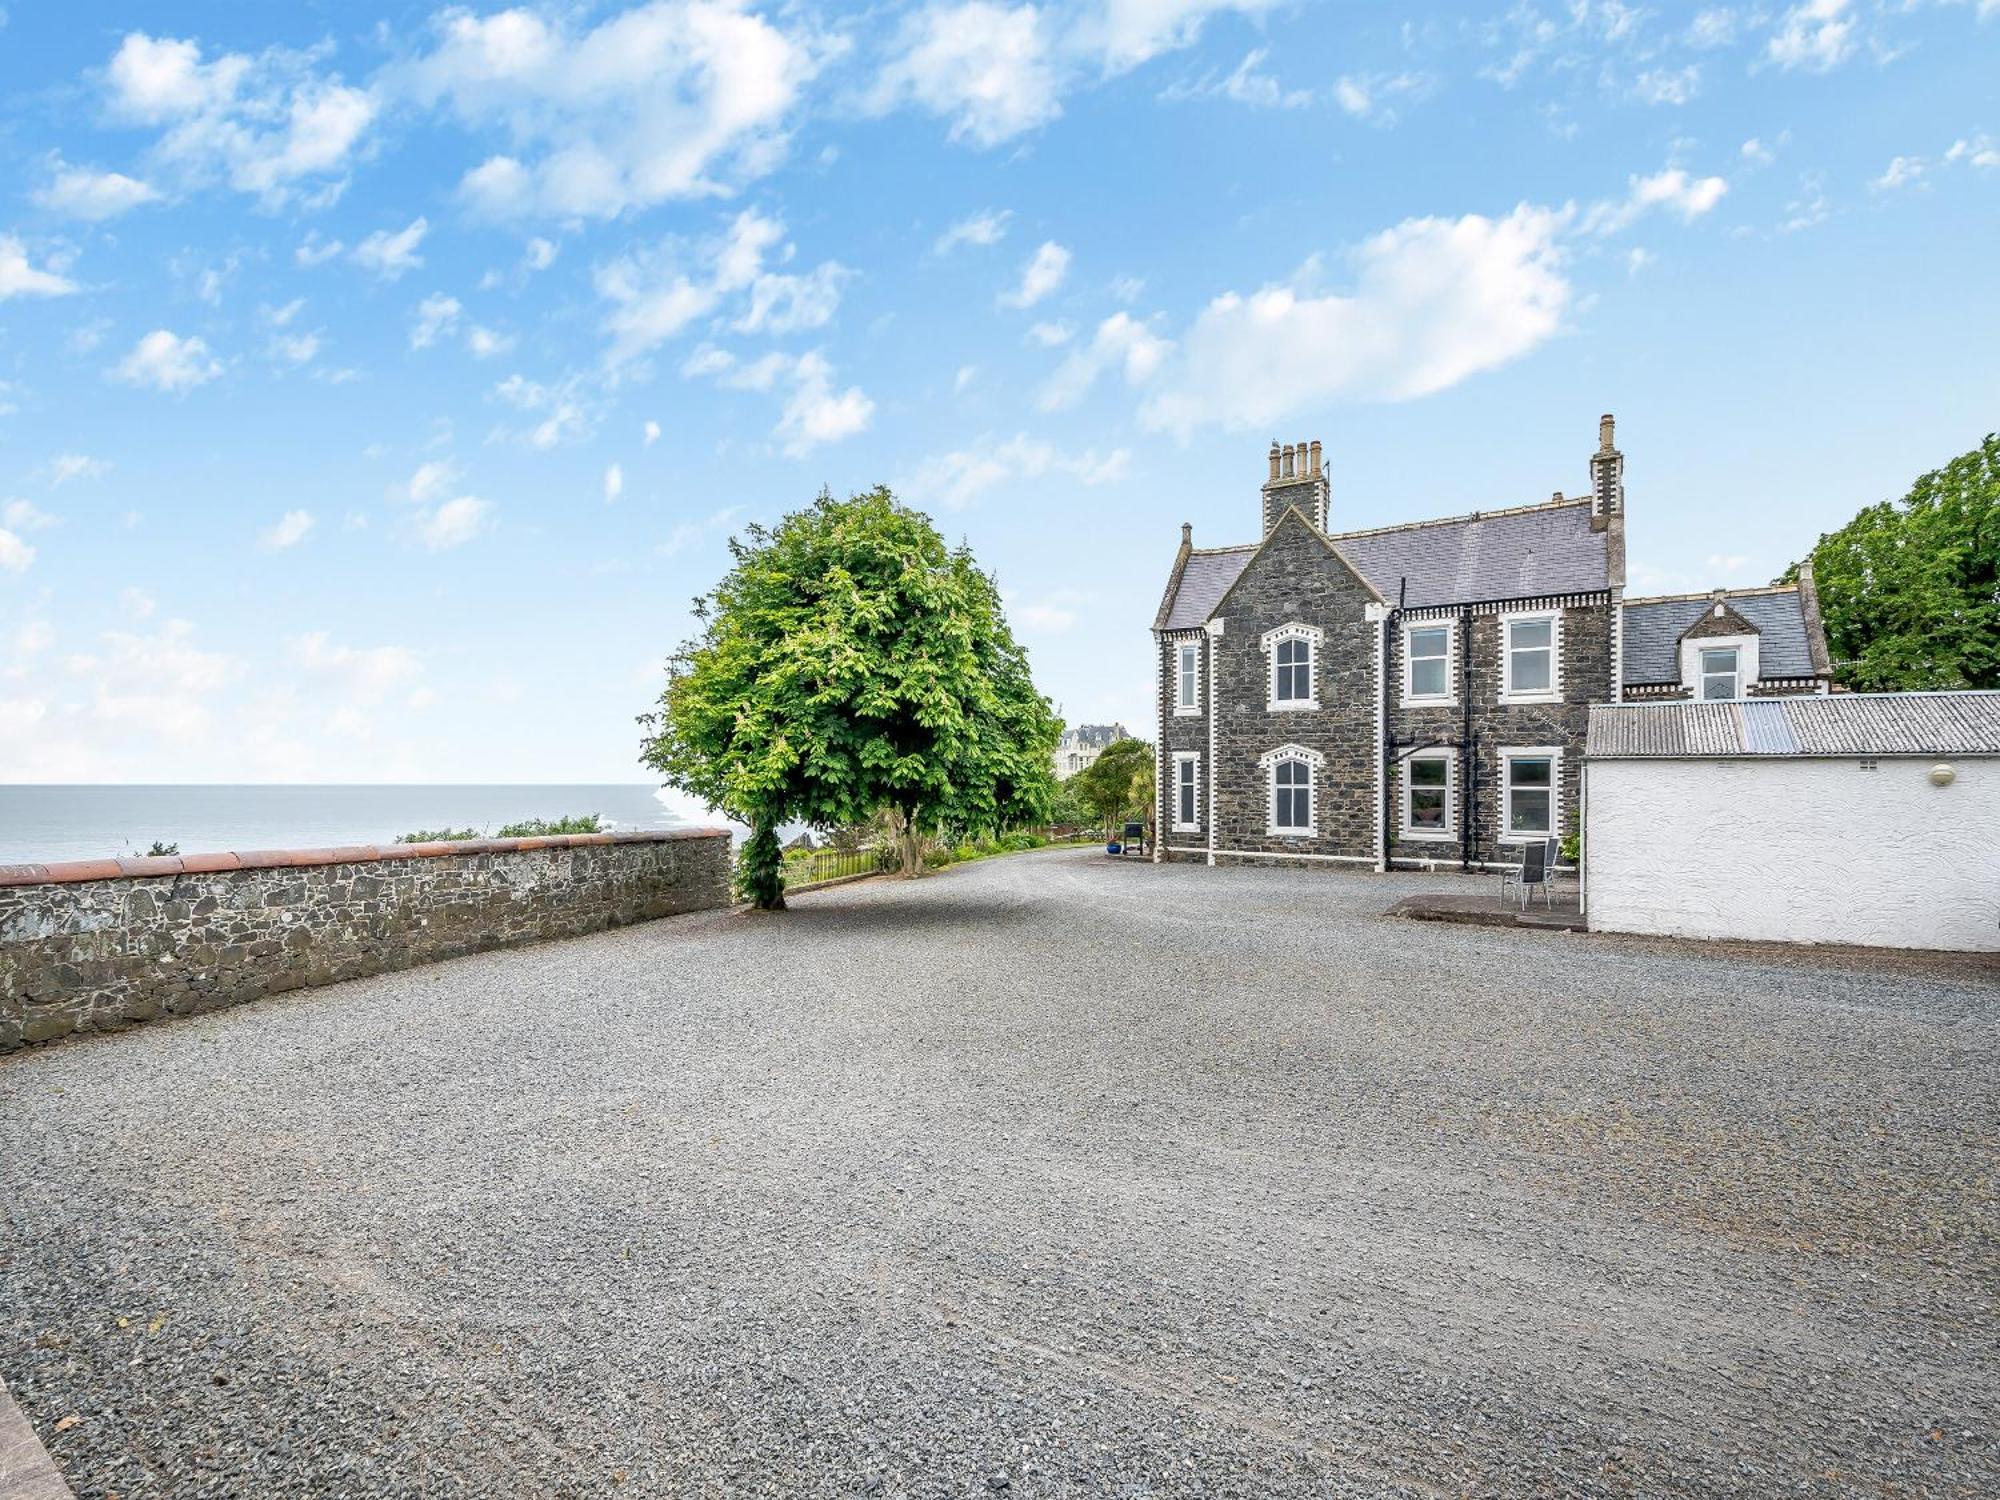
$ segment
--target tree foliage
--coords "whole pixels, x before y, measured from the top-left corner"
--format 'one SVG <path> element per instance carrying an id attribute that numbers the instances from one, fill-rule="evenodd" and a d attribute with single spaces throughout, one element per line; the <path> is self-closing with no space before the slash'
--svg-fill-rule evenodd
<path id="1" fill-rule="evenodd" d="M 1990 433 L 1979 447 L 1920 477 L 1902 500 L 1871 505 L 1838 531 L 1822 536 L 1810 555 L 1836 676 L 1849 687 L 1869 691 L 2000 687 L 2000 438 Z M 1797 577 L 1796 564 L 1784 581 Z"/>
<path id="2" fill-rule="evenodd" d="M 1051 758 L 1061 725 L 1033 684 L 1026 656 L 1007 627 L 996 586 L 964 548 L 949 550 L 929 520 L 880 487 L 839 502 L 827 495 L 769 529 L 756 525 L 730 544 L 735 565 L 711 593 L 694 604 L 703 632 L 672 657 L 658 710 L 641 718 L 647 732 L 641 757 L 670 783 L 762 831 L 792 820 L 823 826 L 855 823 L 886 809 L 899 832 L 906 874 L 921 871 L 921 838 L 941 827 L 986 832 L 1044 818 L 1053 793 Z"/>
<path id="3" fill-rule="evenodd" d="M 1066 784 L 1108 829 L 1129 817 L 1148 821 L 1155 796 L 1154 748 L 1150 742 L 1130 737 L 1107 746 L 1090 765 L 1067 780 Z"/>

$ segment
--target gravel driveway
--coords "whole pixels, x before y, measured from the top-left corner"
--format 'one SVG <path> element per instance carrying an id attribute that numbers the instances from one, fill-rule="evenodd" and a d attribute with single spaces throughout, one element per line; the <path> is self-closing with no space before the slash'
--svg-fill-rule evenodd
<path id="1" fill-rule="evenodd" d="M 1936 1495 L 2000 1494 L 1995 1148 L 2000 1132 L 2000 991 L 1993 974 L 1405 922 L 1379 915 L 1398 897 L 1456 879 L 1142 865 L 1063 851 L 809 893 L 787 915 L 713 914 L 425 968 L 14 1056 L 0 1065 L 0 1370 L 80 1496 L 949 1496 Z"/>

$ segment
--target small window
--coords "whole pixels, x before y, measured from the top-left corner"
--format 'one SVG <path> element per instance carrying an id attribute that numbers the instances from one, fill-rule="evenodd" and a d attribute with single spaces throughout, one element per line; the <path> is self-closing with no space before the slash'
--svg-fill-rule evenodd
<path id="1" fill-rule="evenodd" d="M 1507 621 L 1507 686 L 1509 694 L 1539 694 L 1552 692 L 1554 684 L 1554 621 L 1548 618 Z"/>
<path id="2" fill-rule="evenodd" d="M 1700 695 L 1703 700 L 1733 700 L 1739 696 L 1739 653 L 1735 647 L 1700 650 Z"/>
<path id="3" fill-rule="evenodd" d="M 1184 713 L 1199 712 L 1199 645 L 1194 642 L 1183 642 L 1179 648 L 1177 709 Z"/>
<path id="4" fill-rule="evenodd" d="M 1551 835 L 1554 828 L 1554 758 L 1550 756 L 1511 756 L 1507 758 L 1505 790 L 1507 830 L 1510 835 L 1527 837 Z"/>
<path id="5" fill-rule="evenodd" d="M 1279 641 L 1276 646 L 1274 670 L 1275 676 L 1274 701 L 1282 703 L 1306 702 L 1311 700 L 1312 656 L 1311 643 L 1304 639 L 1291 638 Z"/>
<path id="6" fill-rule="evenodd" d="M 1403 821 L 1403 830 L 1407 836 L 1419 838 L 1444 838 L 1450 834 L 1450 789 L 1452 770 L 1450 757 L 1443 755 L 1419 755 L 1405 762 Z"/>
<path id="7" fill-rule="evenodd" d="M 1407 634 L 1408 676 L 1406 697 L 1412 700 L 1442 700 L 1448 697 L 1449 626 L 1412 627 Z"/>
<path id="8" fill-rule="evenodd" d="M 1312 771 L 1309 764 L 1301 760 L 1286 759 L 1276 762 L 1273 771 L 1273 830 L 1282 833 L 1310 833 L 1312 826 Z"/>
<path id="9" fill-rule="evenodd" d="M 1199 829 L 1199 759 L 1196 754 L 1177 752 L 1175 757 L 1174 822 L 1177 831 L 1193 831 Z"/>

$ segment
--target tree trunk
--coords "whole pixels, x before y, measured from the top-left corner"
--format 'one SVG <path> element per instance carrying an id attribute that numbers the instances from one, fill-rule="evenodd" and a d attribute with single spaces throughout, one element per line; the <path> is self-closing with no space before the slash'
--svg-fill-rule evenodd
<path id="1" fill-rule="evenodd" d="M 743 892 L 758 909 L 768 911 L 784 910 L 783 858 L 774 823 L 760 815 L 754 822 L 752 835 L 745 845 L 741 856 L 740 881 Z"/>
<path id="2" fill-rule="evenodd" d="M 921 830 L 914 815 L 901 809 L 891 809 L 896 826 L 896 837 L 901 866 L 900 873 L 905 879 L 914 879 L 922 875 L 924 870 Z"/>

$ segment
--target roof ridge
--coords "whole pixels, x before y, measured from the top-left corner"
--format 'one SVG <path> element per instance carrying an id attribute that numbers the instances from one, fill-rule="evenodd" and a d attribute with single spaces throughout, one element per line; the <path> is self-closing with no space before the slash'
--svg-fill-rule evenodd
<path id="1" fill-rule="evenodd" d="M 1262 543 L 1244 543 L 1218 547 L 1200 548 L 1190 548 L 1190 555 L 1218 555 L 1236 552 L 1257 550 Z"/>
<path id="2" fill-rule="evenodd" d="M 1587 704 L 1590 713 L 1606 710 L 1637 710 L 1684 709 L 1693 707 L 1724 708 L 1746 708 L 1765 705 L 1816 704 L 1834 703 L 1868 699 L 1906 700 L 1911 698 L 1964 697 L 2000 698 L 2000 689 L 1940 689 L 1924 690 L 1790 694 L 1754 699 L 1717 700 L 1684 699 L 1625 701 Z"/>
<path id="3" fill-rule="evenodd" d="M 1363 537 L 1542 511 L 1551 511 L 1567 507 L 1584 506 L 1592 503 L 1589 496 L 1544 501 L 1518 506 L 1475 511 L 1456 515 L 1404 522 L 1327 534 L 1335 541 Z"/>
<path id="4" fill-rule="evenodd" d="M 1712 600 L 1717 590 L 1712 589 L 1687 593 L 1646 596 L 1628 596 L 1623 600 L 1626 605 L 1646 603 L 1683 602 L 1698 600 Z M 1719 590 L 1727 599 L 1753 595 L 1763 595 L 1786 592 L 1799 593 L 1799 585 L 1795 582 L 1788 584 L 1776 584 L 1734 589 L 1724 588 Z"/>

